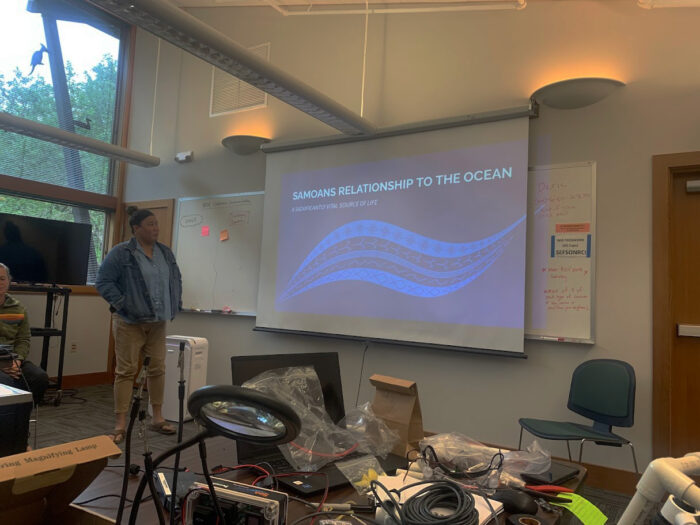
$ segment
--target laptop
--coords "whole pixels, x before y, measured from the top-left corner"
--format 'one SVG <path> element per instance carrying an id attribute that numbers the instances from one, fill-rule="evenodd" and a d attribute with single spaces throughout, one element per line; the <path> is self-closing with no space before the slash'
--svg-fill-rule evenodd
<path id="1" fill-rule="evenodd" d="M 549 471 L 539 474 L 528 474 L 522 473 L 521 478 L 529 484 L 540 485 L 559 485 L 577 476 L 579 472 L 579 468 L 552 461 L 551 466 Z"/>
<path id="2" fill-rule="evenodd" d="M 320 382 L 323 393 L 325 408 L 332 421 L 337 425 L 345 416 L 344 406 L 338 354 L 334 352 L 322 353 L 284 354 L 245 356 L 231 356 L 232 384 L 239 386 L 263 372 L 278 368 L 312 366 L 315 370 Z M 329 490 L 350 483 L 333 463 L 323 466 L 318 472 L 326 473 L 326 477 L 312 474 L 302 474 L 294 476 L 276 478 L 279 485 L 305 496 L 313 495 L 325 491 L 327 478 Z M 272 465 L 276 473 L 283 471 L 294 472 L 295 470 L 286 460 L 277 447 L 261 446 L 241 442 L 237 442 L 237 455 L 239 464 L 251 464 L 268 463 Z M 376 457 L 386 473 L 393 474 L 397 468 L 406 468 L 407 459 L 390 453 L 386 458 Z"/>

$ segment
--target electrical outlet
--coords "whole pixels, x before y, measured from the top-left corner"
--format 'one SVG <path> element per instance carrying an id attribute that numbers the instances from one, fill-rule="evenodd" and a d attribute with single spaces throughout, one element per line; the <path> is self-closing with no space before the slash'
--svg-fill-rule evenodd
<path id="1" fill-rule="evenodd" d="M 78 351 L 78 347 L 77 343 L 71 343 L 70 348 L 70 352 L 73 353 L 77 352 Z"/>

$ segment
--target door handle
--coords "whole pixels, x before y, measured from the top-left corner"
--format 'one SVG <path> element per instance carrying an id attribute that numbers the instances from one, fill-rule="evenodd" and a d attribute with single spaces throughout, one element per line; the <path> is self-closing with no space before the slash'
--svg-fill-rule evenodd
<path id="1" fill-rule="evenodd" d="M 678 336 L 695 337 L 700 337 L 700 325 L 694 324 L 677 324 L 677 332 Z"/>
<path id="2" fill-rule="evenodd" d="M 687 181 L 686 182 L 686 191 L 689 193 L 695 193 L 700 192 L 700 180 L 689 180 Z"/>

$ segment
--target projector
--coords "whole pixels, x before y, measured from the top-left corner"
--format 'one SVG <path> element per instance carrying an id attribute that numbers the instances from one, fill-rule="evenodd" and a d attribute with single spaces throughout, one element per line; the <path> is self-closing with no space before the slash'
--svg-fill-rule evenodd
<path id="1" fill-rule="evenodd" d="M 193 160 L 193 152 L 194 151 L 190 150 L 189 151 L 179 152 L 175 154 L 174 160 L 179 163 L 184 163 L 189 162 Z"/>

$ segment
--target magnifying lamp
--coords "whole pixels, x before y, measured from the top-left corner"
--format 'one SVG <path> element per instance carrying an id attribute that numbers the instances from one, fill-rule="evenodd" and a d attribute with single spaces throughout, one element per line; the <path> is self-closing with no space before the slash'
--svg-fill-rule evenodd
<path id="1" fill-rule="evenodd" d="M 156 494 L 153 478 L 153 472 L 164 460 L 196 443 L 199 445 L 200 457 L 205 478 L 220 521 L 223 525 L 224 517 L 216 497 L 206 460 L 206 450 L 204 439 L 219 435 L 232 439 L 260 445 L 277 445 L 287 443 L 296 437 L 301 426 L 300 420 L 291 407 L 254 390 L 230 385 L 213 385 L 203 387 L 192 393 L 188 400 L 188 410 L 198 424 L 204 427 L 203 431 L 160 455 L 153 462 L 151 472 L 146 471 L 140 482 L 134 498 L 129 524 L 135 525 L 141 500 L 147 483 L 153 496 L 161 525 L 166 524 L 161 503 Z"/>

